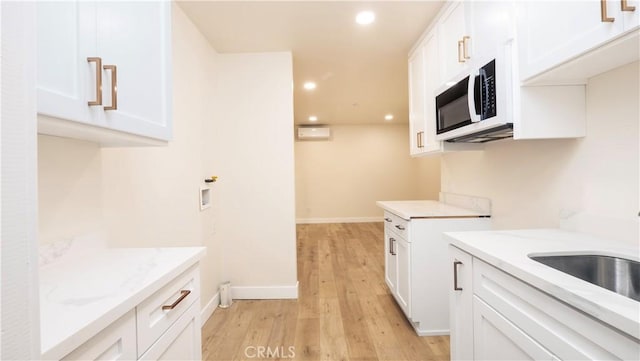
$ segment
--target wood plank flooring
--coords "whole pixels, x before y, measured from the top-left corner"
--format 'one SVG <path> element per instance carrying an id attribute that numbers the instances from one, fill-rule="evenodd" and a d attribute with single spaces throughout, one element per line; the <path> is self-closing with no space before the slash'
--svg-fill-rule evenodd
<path id="1" fill-rule="evenodd" d="M 338 224 L 297 225 L 297 242 L 299 293 L 299 300 L 238 300 L 228 309 L 218 309 L 205 325 L 202 334 L 203 360 L 321 360 L 333 361 L 414 360 L 449 360 L 449 340 L 448 336 L 418 337 L 390 294 L 384 281 L 383 223 L 350 223 Z"/>

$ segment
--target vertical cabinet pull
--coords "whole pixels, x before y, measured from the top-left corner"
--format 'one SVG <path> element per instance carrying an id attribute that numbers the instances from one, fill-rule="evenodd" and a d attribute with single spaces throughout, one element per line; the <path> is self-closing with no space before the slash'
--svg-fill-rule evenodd
<path id="1" fill-rule="evenodd" d="M 462 48 L 464 44 L 463 40 L 460 40 L 457 42 L 458 46 L 458 62 L 460 63 L 464 63 L 465 61 L 463 57 L 463 55 L 461 49 Z"/>
<path id="2" fill-rule="evenodd" d="M 117 110 L 117 67 L 114 65 L 106 65 L 102 68 L 107 71 L 111 71 L 111 106 L 106 106 L 105 105 L 104 110 Z"/>
<path id="3" fill-rule="evenodd" d="M 470 57 L 468 53 L 468 40 L 470 40 L 470 37 L 465 35 L 463 38 L 462 43 L 463 41 L 463 59 L 467 59 L 466 60 L 470 59 Z"/>
<path id="4" fill-rule="evenodd" d="M 627 0 L 621 0 L 621 10 L 623 11 L 634 12 L 636 8 L 634 7 L 636 6 L 629 6 L 627 2 Z"/>
<path id="5" fill-rule="evenodd" d="M 615 19 L 607 16 L 607 0 L 601 0 L 601 21 L 604 22 L 614 22 Z"/>
<path id="6" fill-rule="evenodd" d="M 395 250 L 394 249 L 394 245 L 396 240 L 390 236 L 389 241 L 390 254 L 395 256 L 396 254 Z"/>
<path id="7" fill-rule="evenodd" d="M 95 70 L 95 92 L 96 96 L 95 100 L 88 101 L 88 106 L 97 106 L 102 105 L 102 59 L 99 57 L 88 57 L 87 60 L 88 63 L 96 63 Z"/>
<path id="8" fill-rule="evenodd" d="M 422 148 L 424 147 L 423 140 L 423 136 L 424 132 L 422 131 L 416 133 L 417 147 L 418 148 Z"/>
<path id="9" fill-rule="evenodd" d="M 462 287 L 458 287 L 458 273 L 457 275 L 458 267 L 456 266 L 463 264 L 462 262 L 458 261 L 454 261 L 453 264 L 454 282 L 454 291 L 462 291 L 463 289 Z"/>

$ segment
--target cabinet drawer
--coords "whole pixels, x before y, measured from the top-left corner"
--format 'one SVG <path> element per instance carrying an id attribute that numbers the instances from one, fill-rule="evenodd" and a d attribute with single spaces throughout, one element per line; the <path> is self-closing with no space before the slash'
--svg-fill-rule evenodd
<path id="1" fill-rule="evenodd" d="M 392 213 L 385 211 L 384 216 L 385 229 L 390 230 L 394 232 L 399 236 L 410 242 L 408 238 L 409 221 L 405 220 L 398 216 Z"/>
<path id="2" fill-rule="evenodd" d="M 136 325 L 135 312 L 132 310 L 126 314 L 70 353 L 61 360 L 136 360 Z"/>
<path id="3" fill-rule="evenodd" d="M 202 356 L 201 351 L 201 336 L 199 304 L 197 302 L 192 305 L 189 308 L 149 349 L 149 350 L 140 357 L 140 360 L 201 360 Z"/>
<path id="4" fill-rule="evenodd" d="M 622 333 L 527 284 L 474 257 L 473 262 L 474 277 L 473 282 L 473 293 L 555 355 L 562 359 L 636 360 L 640 352 L 640 342 L 627 334 Z"/>
<path id="5" fill-rule="evenodd" d="M 142 355 L 183 313 L 199 298 L 199 270 L 197 266 L 194 266 L 176 278 L 144 301 L 136 308 L 138 347 L 138 356 Z M 168 309 L 169 306 L 174 308 Z"/>

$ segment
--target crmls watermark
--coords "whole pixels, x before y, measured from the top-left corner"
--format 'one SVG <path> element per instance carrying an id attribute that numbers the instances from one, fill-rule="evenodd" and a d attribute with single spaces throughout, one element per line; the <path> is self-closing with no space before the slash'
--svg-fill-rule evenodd
<path id="1" fill-rule="evenodd" d="M 258 358 L 262 359 L 269 358 L 277 358 L 282 359 L 295 358 L 295 346 L 290 346 L 286 348 L 282 346 L 277 347 L 253 346 L 246 347 L 244 352 L 246 357 L 251 358 Z"/>

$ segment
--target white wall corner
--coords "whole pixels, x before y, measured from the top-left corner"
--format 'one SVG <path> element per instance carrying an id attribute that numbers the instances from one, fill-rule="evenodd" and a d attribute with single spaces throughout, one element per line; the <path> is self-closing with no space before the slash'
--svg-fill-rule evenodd
<path id="1" fill-rule="evenodd" d="M 232 298 L 235 299 L 298 299 L 298 281 L 293 285 L 271 286 L 257 286 L 253 287 L 249 286 L 232 286 L 231 290 Z"/>
<path id="2" fill-rule="evenodd" d="M 202 309 L 201 312 L 201 327 L 203 327 L 208 320 L 213 314 L 217 308 L 220 303 L 220 295 L 218 291 Z"/>
<path id="3" fill-rule="evenodd" d="M 359 223 L 382 222 L 384 217 L 380 216 L 381 217 L 355 217 L 333 218 L 296 218 L 296 224 L 313 224 L 336 223 Z"/>

